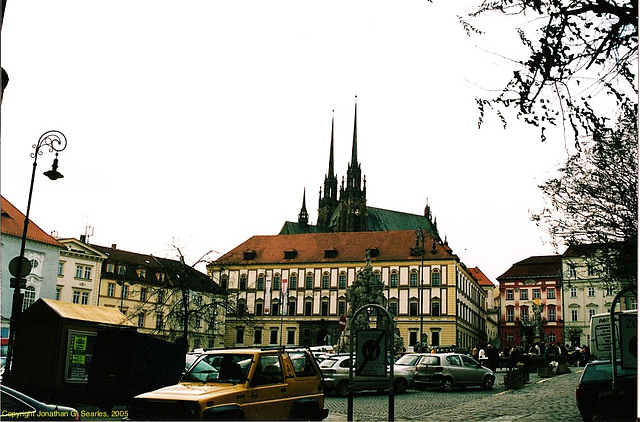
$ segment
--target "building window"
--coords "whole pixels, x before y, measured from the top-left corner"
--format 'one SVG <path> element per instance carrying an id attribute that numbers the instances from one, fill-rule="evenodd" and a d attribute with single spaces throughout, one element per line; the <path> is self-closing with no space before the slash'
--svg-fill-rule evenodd
<path id="1" fill-rule="evenodd" d="M 305 301 L 305 306 L 304 315 L 307 316 L 311 316 L 312 314 L 312 301 Z"/>
<path id="2" fill-rule="evenodd" d="M 242 327 L 237 327 L 236 330 L 236 340 L 235 338 L 236 343 L 242 344 L 244 341 L 244 328 Z"/>
<path id="3" fill-rule="evenodd" d="M 137 268 L 136 273 L 139 278 L 145 278 L 146 276 L 146 271 L 143 269 L 138 269 Z"/>
<path id="4" fill-rule="evenodd" d="M 330 283 L 330 278 L 329 273 L 324 273 L 322 276 L 322 288 L 325 289 L 329 289 Z"/>
<path id="5" fill-rule="evenodd" d="M 295 344 L 295 333 L 296 333 L 295 329 L 291 328 L 287 329 L 287 344 Z"/>
<path id="6" fill-rule="evenodd" d="M 115 284 L 113 283 L 108 283 L 107 292 L 107 296 L 110 297 L 114 297 L 115 293 Z"/>
<path id="7" fill-rule="evenodd" d="M 76 271 L 75 278 L 82 279 L 91 279 L 91 267 L 87 266 L 77 265 L 76 267 Z"/>
<path id="8" fill-rule="evenodd" d="M 321 304 L 321 315 L 324 316 L 328 316 L 329 314 L 329 302 L 327 301 L 322 301 Z"/>
<path id="9" fill-rule="evenodd" d="M 271 302 L 270 314 L 273 316 L 279 316 L 280 302 L 279 300 L 275 300 Z"/>
<path id="10" fill-rule="evenodd" d="M 246 306 L 244 301 L 243 300 L 239 300 L 237 304 L 237 315 L 240 316 L 244 316 L 245 314 Z"/>
<path id="11" fill-rule="evenodd" d="M 418 316 L 418 303 L 414 301 L 409 303 L 409 315 L 412 316 Z"/>
<path id="12" fill-rule="evenodd" d="M 129 287 L 127 284 L 123 283 L 122 288 L 122 298 L 127 300 L 129 291 Z"/>
<path id="13" fill-rule="evenodd" d="M 374 274 L 374 277 L 377 282 L 381 282 L 381 274 L 379 270 L 375 270 L 373 276 Z"/>
<path id="14" fill-rule="evenodd" d="M 440 332 L 438 331 L 432 331 L 431 335 L 432 339 L 432 342 L 431 342 L 433 346 L 439 346 L 440 340 L 439 342 L 440 336 Z"/>
<path id="15" fill-rule="evenodd" d="M 415 331 L 413 330 L 409 332 L 409 346 L 414 346 L 418 341 L 418 331 Z"/>
<path id="16" fill-rule="evenodd" d="M 241 291 L 245 291 L 247 288 L 247 278 L 246 274 L 242 274 L 240 277 L 239 284 L 239 290 Z"/>
<path id="17" fill-rule="evenodd" d="M 308 272 L 305 278 L 305 288 L 308 289 L 312 289 L 313 287 L 313 274 Z"/>
<path id="18" fill-rule="evenodd" d="M 556 310 L 555 306 L 549 306 L 548 309 L 548 321 L 551 322 L 555 322 L 556 320 Z"/>
<path id="19" fill-rule="evenodd" d="M 126 271 L 126 267 L 121 265 L 117 267 L 117 271 L 119 275 L 125 275 Z"/>
<path id="20" fill-rule="evenodd" d="M 161 273 L 160 272 L 156 273 L 156 279 L 160 282 L 164 282 L 165 278 L 165 273 Z"/>
<path id="21" fill-rule="evenodd" d="M 416 270 L 412 270 L 410 274 L 410 287 L 417 287 L 418 285 L 418 274 Z"/>
<path id="22" fill-rule="evenodd" d="M 80 292 L 78 291 L 73 291 L 73 297 L 72 301 L 74 304 L 78 304 L 80 301 Z"/>
<path id="23" fill-rule="evenodd" d="M 607 296 L 615 295 L 614 294 L 614 287 L 612 286 L 607 286 L 605 292 Z"/>
<path id="24" fill-rule="evenodd" d="M 339 288 L 341 289 L 345 289 L 347 284 L 347 278 L 346 273 L 343 272 L 339 274 Z"/>
<path id="25" fill-rule="evenodd" d="M 83 305 L 87 305 L 89 300 L 89 293 L 87 292 L 82 292 L 81 300 L 81 304 Z"/>
<path id="26" fill-rule="evenodd" d="M 556 334 L 554 332 L 550 332 L 548 335 L 549 342 L 551 343 L 555 343 L 556 341 Z"/>
<path id="27" fill-rule="evenodd" d="M 145 317 L 144 313 L 139 313 L 141 314 L 138 314 L 137 322 L 137 326 L 140 327 L 144 327 L 144 321 Z"/>
<path id="28" fill-rule="evenodd" d="M 438 301 L 432 301 L 431 306 L 431 315 L 434 316 L 440 316 L 440 302 Z"/>
<path id="29" fill-rule="evenodd" d="M 114 264 L 110 263 L 106 265 L 106 272 L 109 273 L 113 273 L 115 269 L 115 268 Z"/>
<path id="30" fill-rule="evenodd" d="M 261 343 L 262 345 L 262 330 L 260 329 L 255 329 L 254 334 L 254 344 L 260 345 Z"/>
<path id="31" fill-rule="evenodd" d="M 140 291 L 140 300 L 142 301 L 146 301 L 147 295 L 147 288 L 143 287 L 142 287 Z"/>
<path id="32" fill-rule="evenodd" d="M 263 308 L 264 306 L 262 302 L 258 302 L 256 303 L 255 314 L 257 316 L 262 316 L 263 314 Z"/>
<path id="33" fill-rule="evenodd" d="M 60 300 L 61 294 L 61 288 L 59 287 L 57 288 L 56 289 L 55 298 L 56 300 Z"/>
<path id="34" fill-rule="evenodd" d="M 196 315 L 195 318 L 195 328 L 198 329 L 202 328 L 202 321 L 200 316 L 198 315 Z"/>
<path id="35" fill-rule="evenodd" d="M 156 330 L 162 330 L 163 326 L 163 315 L 162 313 L 158 313 L 156 317 Z"/>
<path id="36" fill-rule="evenodd" d="M 515 338 L 514 335 L 515 334 L 507 334 L 507 342 L 512 343 L 513 343 Z"/>
<path id="37" fill-rule="evenodd" d="M 270 344 L 277 344 L 279 343 L 278 336 L 278 328 L 271 328 L 270 331 Z"/>
<path id="38" fill-rule="evenodd" d="M 398 314 L 398 303 L 396 302 L 390 302 L 389 305 L 389 311 L 392 315 L 397 316 Z"/>
<path id="39" fill-rule="evenodd" d="M 338 315 L 346 315 L 346 301 L 339 301 L 338 304 Z"/>
<path id="40" fill-rule="evenodd" d="M 59 260 L 57 274 L 59 276 L 63 276 L 64 268 L 64 262 L 60 261 Z"/>
<path id="41" fill-rule="evenodd" d="M 528 300 L 528 290 L 526 289 L 521 289 L 520 292 L 520 300 Z"/>
<path id="42" fill-rule="evenodd" d="M 588 287 L 588 296 L 590 297 L 594 297 L 595 295 L 595 287 Z"/>
<path id="43" fill-rule="evenodd" d="M 569 265 L 569 277 L 575 279 L 577 276 L 576 265 L 572 263 L 570 264 Z"/>
<path id="44" fill-rule="evenodd" d="M 291 274 L 289 280 L 289 289 L 294 290 L 298 289 L 297 288 L 297 281 L 298 279 L 297 274 Z"/>
<path id="45" fill-rule="evenodd" d="M 431 282 L 432 286 L 440 286 L 440 272 L 437 270 L 433 270 L 432 274 L 431 275 Z"/>
<path id="46" fill-rule="evenodd" d="M 551 288 L 547 290 L 547 298 L 550 299 L 555 299 L 556 297 L 556 292 L 555 288 Z"/>
<path id="47" fill-rule="evenodd" d="M 594 315 L 595 315 L 596 311 L 595 309 L 590 309 L 588 310 L 589 318 L 589 322 Z"/>
<path id="48" fill-rule="evenodd" d="M 578 321 L 578 310 L 574 309 L 572 310 L 571 311 L 571 321 L 574 322 Z"/>
<path id="49" fill-rule="evenodd" d="M 162 290 L 158 290 L 157 293 L 157 303 L 162 303 L 164 298 L 164 291 Z"/>
<path id="50" fill-rule="evenodd" d="M 291 316 L 295 316 L 296 314 L 296 302 L 294 301 L 289 301 L 288 304 L 287 315 Z"/>
<path id="51" fill-rule="evenodd" d="M 279 274 L 275 274 L 273 280 L 273 290 L 280 290 L 281 278 Z"/>
<path id="52" fill-rule="evenodd" d="M 220 278 L 220 282 L 222 289 L 227 290 L 228 288 L 228 276 L 227 274 L 223 274 Z"/>
<path id="53" fill-rule="evenodd" d="M 541 290 L 539 289 L 533 289 L 533 299 L 537 299 L 541 298 Z"/>
<path id="54" fill-rule="evenodd" d="M 570 290 L 570 297 L 577 297 L 577 288 L 575 287 L 571 287 Z"/>
<path id="55" fill-rule="evenodd" d="M 506 311 L 508 312 L 506 314 L 507 322 L 514 322 L 514 308 L 512 307 L 508 307 Z"/>
<path id="56" fill-rule="evenodd" d="M 514 300 L 514 294 L 513 290 L 509 289 L 507 290 L 506 291 L 506 300 Z"/>
<path id="57" fill-rule="evenodd" d="M 520 318 L 522 322 L 527 322 L 529 319 L 529 311 L 528 307 L 521 307 L 520 310 Z"/>
<path id="58" fill-rule="evenodd" d="M 398 287 L 398 272 L 395 271 L 390 274 L 390 287 Z"/>
<path id="59" fill-rule="evenodd" d="M 257 280 L 257 290 L 264 290 L 265 286 L 265 278 L 264 274 L 259 274 Z"/>
<path id="60" fill-rule="evenodd" d="M 588 276 L 594 276 L 595 274 L 595 264 L 593 263 L 588 263 L 587 266 L 587 272 Z"/>

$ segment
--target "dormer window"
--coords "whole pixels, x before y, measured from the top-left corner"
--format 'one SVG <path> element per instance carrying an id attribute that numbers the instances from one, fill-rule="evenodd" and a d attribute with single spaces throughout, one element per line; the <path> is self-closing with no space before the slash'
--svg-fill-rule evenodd
<path id="1" fill-rule="evenodd" d="M 284 259 L 294 259 L 297 255 L 297 250 L 294 249 L 284 250 Z"/>
<path id="2" fill-rule="evenodd" d="M 374 258 L 379 256 L 380 252 L 378 248 L 375 247 L 373 248 L 368 249 L 369 253 L 371 258 Z"/>
<path id="3" fill-rule="evenodd" d="M 248 250 L 244 252 L 243 253 L 243 260 L 254 260 L 257 254 L 254 250 Z"/>
<path id="4" fill-rule="evenodd" d="M 327 258 L 334 258 L 338 255 L 338 251 L 334 248 L 330 248 L 332 249 L 325 249 L 324 252 L 324 257 Z"/>

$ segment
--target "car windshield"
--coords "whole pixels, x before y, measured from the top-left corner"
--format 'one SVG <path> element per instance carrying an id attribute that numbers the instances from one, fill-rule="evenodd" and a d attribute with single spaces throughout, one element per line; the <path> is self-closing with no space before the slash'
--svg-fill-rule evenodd
<path id="1" fill-rule="evenodd" d="M 248 371 L 252 361 L 252 355 L 244 354 L 220 353 L 222 354 L 206 354 L 190 368 L 188 372 L 183 376 L 182 381 L 191 382 L 195 381 L 208 382 L 224 382 L 241 383 L 246 380 Z"/>
<path id="2" fill-rule="evenodd" d="M 417 362 L 420 357 L 420 355 L 404 355 L 398 359 L 395 363 L 397 365 L 415 366 Z"/>

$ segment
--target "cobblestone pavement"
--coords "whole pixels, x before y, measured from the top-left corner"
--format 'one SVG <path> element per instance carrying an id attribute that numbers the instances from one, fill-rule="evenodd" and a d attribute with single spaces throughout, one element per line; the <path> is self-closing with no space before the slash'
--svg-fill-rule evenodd
<path id="1" fill-rule="evenodd" d="M 504 372 L 498 372 L 494 389 L 489 391 L 473 388 L 445 393 L 433 390 L 423 391 L 410 390 L 405 394 L 395 396 L 395 421 L 431 421 L 435 422 L 458 421 L 506 422 L 515 421 L 544 422 L 549 421 L 578 422 L 582 421 L 575 403 L 575 389 L 583 369 L 574 367 L 569 374 L 558 375 L 548 378 L 540 378 L 531 373 L 530 382 L 518 390 L 506 390 L 503 381 Z M 354 421 L 388 421 L 388 395 L 364 392 L 354 396 Z M 330 412 L 327 422 L 339 422 L 347 420 L 347 399 L 330 396 L 324 401 Z"/>

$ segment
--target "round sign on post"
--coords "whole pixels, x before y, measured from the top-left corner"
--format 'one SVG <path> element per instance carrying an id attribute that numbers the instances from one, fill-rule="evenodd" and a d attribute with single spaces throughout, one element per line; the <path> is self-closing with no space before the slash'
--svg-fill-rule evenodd
<path id="1" fill-rule="evenodd" d="M 339 329 L 342 333 L 346 328 L 346 317 L 343 313 L 341 316 L 340 314 L 339 325 Z"/>
<path id="2" fill-rule="evenodd" d="M 9 270 L 11 274 L 15 277 L 22 278 L 20 277 L 25 277 L 30 274 L 32 267 L 31 262 L 26 258 L 14 257 L 9 264 Z"/>

